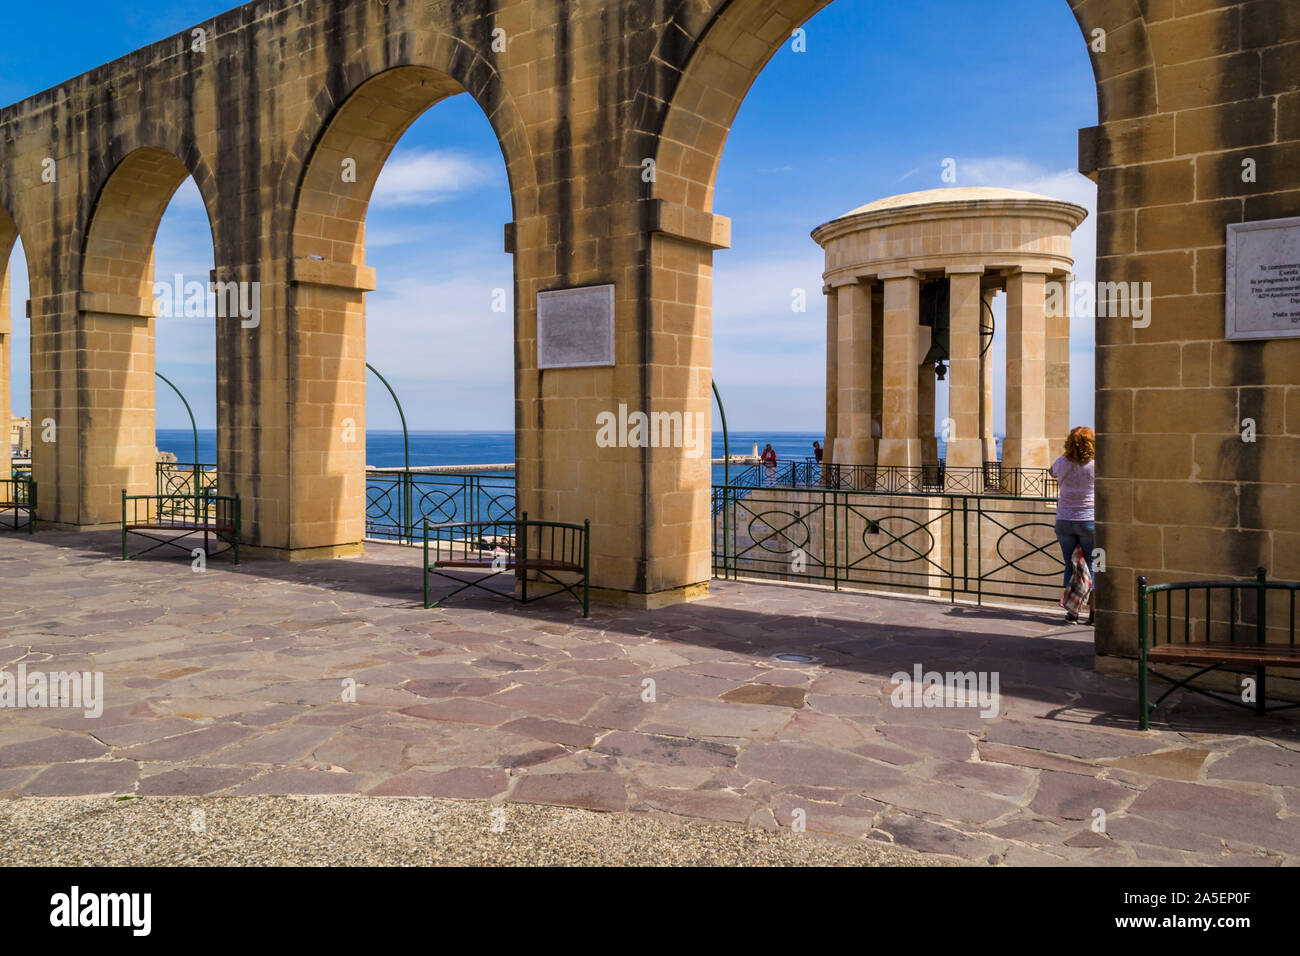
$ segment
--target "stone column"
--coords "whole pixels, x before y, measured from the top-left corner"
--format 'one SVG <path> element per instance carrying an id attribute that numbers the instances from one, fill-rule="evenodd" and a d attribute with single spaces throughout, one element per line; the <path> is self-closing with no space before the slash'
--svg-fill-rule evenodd
<path id="1" fill-rule="evenodd" d="M 871 433 L 871 288 L 859 281 L 837 287 L 838 322 L 837 423 L 835 463 L 843 465 L 874 464 L 874 450 Z"/>
<path id="2" fill-rule="evenodd" d="M 826 408 L 825 431 L 823 450 L 823 464 L 827 465 L 836 461 L 834 452 L 837 433 L 838 407 L 838 316 L 837 291 L 834 287 L 826 286 L 824 290 L 827 305 L 826 332 Z"/>
<path id="3" fill-rule="evenodd" d="M 1046 468 L 1050 463 L 1048 442 L 1046 436 L 1046 384 L 1044 299 L 1046 275 L 1018 270 L 1008 277 L 1006 383 L 1007 433 L 1003 447 L 1003 464 L 1005 468 Z"/>
<path id="4" fill-rule="evenodd" d="M 917 391 L 917 370 L 921 356 L 916 353 L 919 312 L 919 276 L 914 271 L 881 275 L 884 286 L 883 352 L 884 356 L 883 383 L 884 408 L 878 464 L 917 467 L 921 464 L 921 448 L 918 436 Z"/>
<path id="5" fill-rule="evenodd" d="M 0 464 L 0 481 L 12 478 L 12 460 L 9 448 L 11 425 L 11 360 L 12 320 L 10 314 L 10 279 L 7 262 L 0 262 L 0 452 L 4 452 Z M 0 246 L 0 254 L 6 254 Z"/>
<path id="6" fill-rule="evenodd" d="M 937 465 L 938 459 L 937 437 L 935 431 L 937 377 L 933 364 L 925 364 L 917 367 L 917 437 L 920 442 L 922 463 L 928 465 Z M 928 353 L 933 340 L 933 331 L 930 327 L 918 326 L 916 341 L 918 361 Z"/>
<path id="7" fill-rule="evenodd" d="M 1046 437 L 1054 454 L 1062 446 L 1071 426 L 1070 415 L 1070 330 L 1073 275 L 1053 276 L 1050 282 L 1056 285 L 1048 299 L 1053 306 L 1046 318 L 1045 349 L 1046 373 Z"/>
<path id="8" fill-rule="evenodd" d="M 950 336 L 949 417 L 952 421 L 951 435 L 947 437 L 946 464 L 948 469 L 980 467 L 983 462 L 984 448 L 982 429 L 983 405 L 980 347 L 980 325 L 982 302 L 980 284 L 982 269 L 962 270 L 956 268 L 948 270 L 950 290 Z"/>
<path id="9" fill-rule="evenodd" d="M 994 432 L 994 389 L 995 385 L 994 352 L 991 341 L 987 350 L 980 355 L 980 428 L 979 432 L 983 449 L 983 462 L 994 462 L 999 459 L 996 438 Z M 995 290 L 990 290 L 982 295 L 984 305 L 981 317 L 981 325 L 992 321 L 993 309 L 993 302 L 997 294 Z M 984 344 L 981 338 L 981 349 Z"/>

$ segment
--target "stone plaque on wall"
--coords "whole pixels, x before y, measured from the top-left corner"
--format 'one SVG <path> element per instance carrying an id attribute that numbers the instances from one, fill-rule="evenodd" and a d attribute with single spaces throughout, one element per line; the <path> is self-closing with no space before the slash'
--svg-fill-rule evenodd
<path id="1" fill-rule="evenodd" d="M 538 369 L 547 369 L 602 366 L 614 366 L 614 284 L 598 286 L 559 290 L 539 293 L 537 303 Z"/>
<path id="2" fill-rule="evenodd" d="M 1231 339 L 1246 339 L 1300 337 L 1300 218 L 1282 219 L 1229 225 L 1227 233 L 1226 288 L 1226 338 Z"/>

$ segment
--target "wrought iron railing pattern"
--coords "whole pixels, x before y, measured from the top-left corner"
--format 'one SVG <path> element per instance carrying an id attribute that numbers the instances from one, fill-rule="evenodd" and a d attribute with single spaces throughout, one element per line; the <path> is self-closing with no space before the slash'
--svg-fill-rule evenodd
<path id="1" fill-rule="evenodd" d="M 368 537 L 411 543 L 421 540 L 423 523 L 476 522 L 503 521 L 516 517 L 516 482 L 513 474 L 440 474 L 397 469 L 389 471 L 371 470 L 366 474 L 366 533 Z"/>
<path id="2" fill-rule="evenodd" d="M 924 591 L 937 595 L 1057 602 L 1064 568 L 1055 535 L 1051 500 L 977 495 L 904 495 L 820 488 L 740 489 L 714 486 L 714 574 L 723 577 L 773 577 L 789 581 Z M 723 509 L 729 509 L 729 522 L 721 520 Z"/>

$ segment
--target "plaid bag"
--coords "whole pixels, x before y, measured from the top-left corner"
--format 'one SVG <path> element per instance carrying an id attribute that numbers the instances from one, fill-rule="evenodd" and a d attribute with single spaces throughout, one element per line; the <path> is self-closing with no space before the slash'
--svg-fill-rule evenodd
<path id="1" fill-rule="evenodd" d="M 1086 606 L 1093 587 L 1093 579 L 1081 546 L 1076 546 L 1072 556 L 1073 573 L 1068 591 L 1062 601 L 1062 605 L 1071 619 L 1077 619 L 1080 610 Z"/>

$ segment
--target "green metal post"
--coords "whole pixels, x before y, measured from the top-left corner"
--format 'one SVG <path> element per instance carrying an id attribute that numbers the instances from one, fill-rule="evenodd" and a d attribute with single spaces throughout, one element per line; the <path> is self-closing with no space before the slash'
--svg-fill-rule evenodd
<path id="1" fill-rule="evenodd" d="M 198 448 L 197 428 L 192 410 L 188 402 L 175 384 L 156 370 L 155 375 L 173 389 L 182 402 L 190 418 L 192 427 L 194 452 L 193 465 L 193 484 L 196 522 L 198 517 L 200 485 L 200 468 Z"/>
<path id="2" fill-rule="evenodd" d="M 411 513 L 412 507 L 411 480 L 409 448 L 409 436 L 403 408 L 393 388 L 384 377 L 373 365 L 367 363 L 366 367 L 381 381 L 393 399 L 399 413 L 404 437 L 404 460 L 405 464 L 402 482 L 402 497 L 404 513 L 403 529 L 407 541 L 414 544 L 414 521 Z"/>
<path id="3" fill-rule="evenodd" d="M 729 435 L 724 406 L 716 382 L 711 380 L 712 391 L 718 404 L 724 439 L 724 490 L 723 494 L 724 552 L 724 580 L 729 578 L 731 567 L 730 555 L 731 543 L 730 475 Z"/>
<path id="4" fill-rule="evenodd" d="M 1137 580 L 1138 588 L 1139 692 L 1139 717 L 1140 729 L 1144 731 L 1149 729 L 1148 685 L 1147 658 L 1148 632 L 1147 609 L 1148 605 L 1147 580 L 1145 576 L 1139 576 Z"/>
<path id="5" fill-rule="evenodd" d="M 1256 588 L 1257 592 L 1256 626 L 1257 630 L 1257 644 L 1261 645 L 1267 642 L 1266 621 L 1267 595 L 1266 576 L 1268 571 L 1263 567 L 1258 567 Z M 1256 669 L 1256 711 L 1258 715 L 1264 715 L 1267 709 L 1265 701 L 1266 669 L 1263 665 Z"/>

